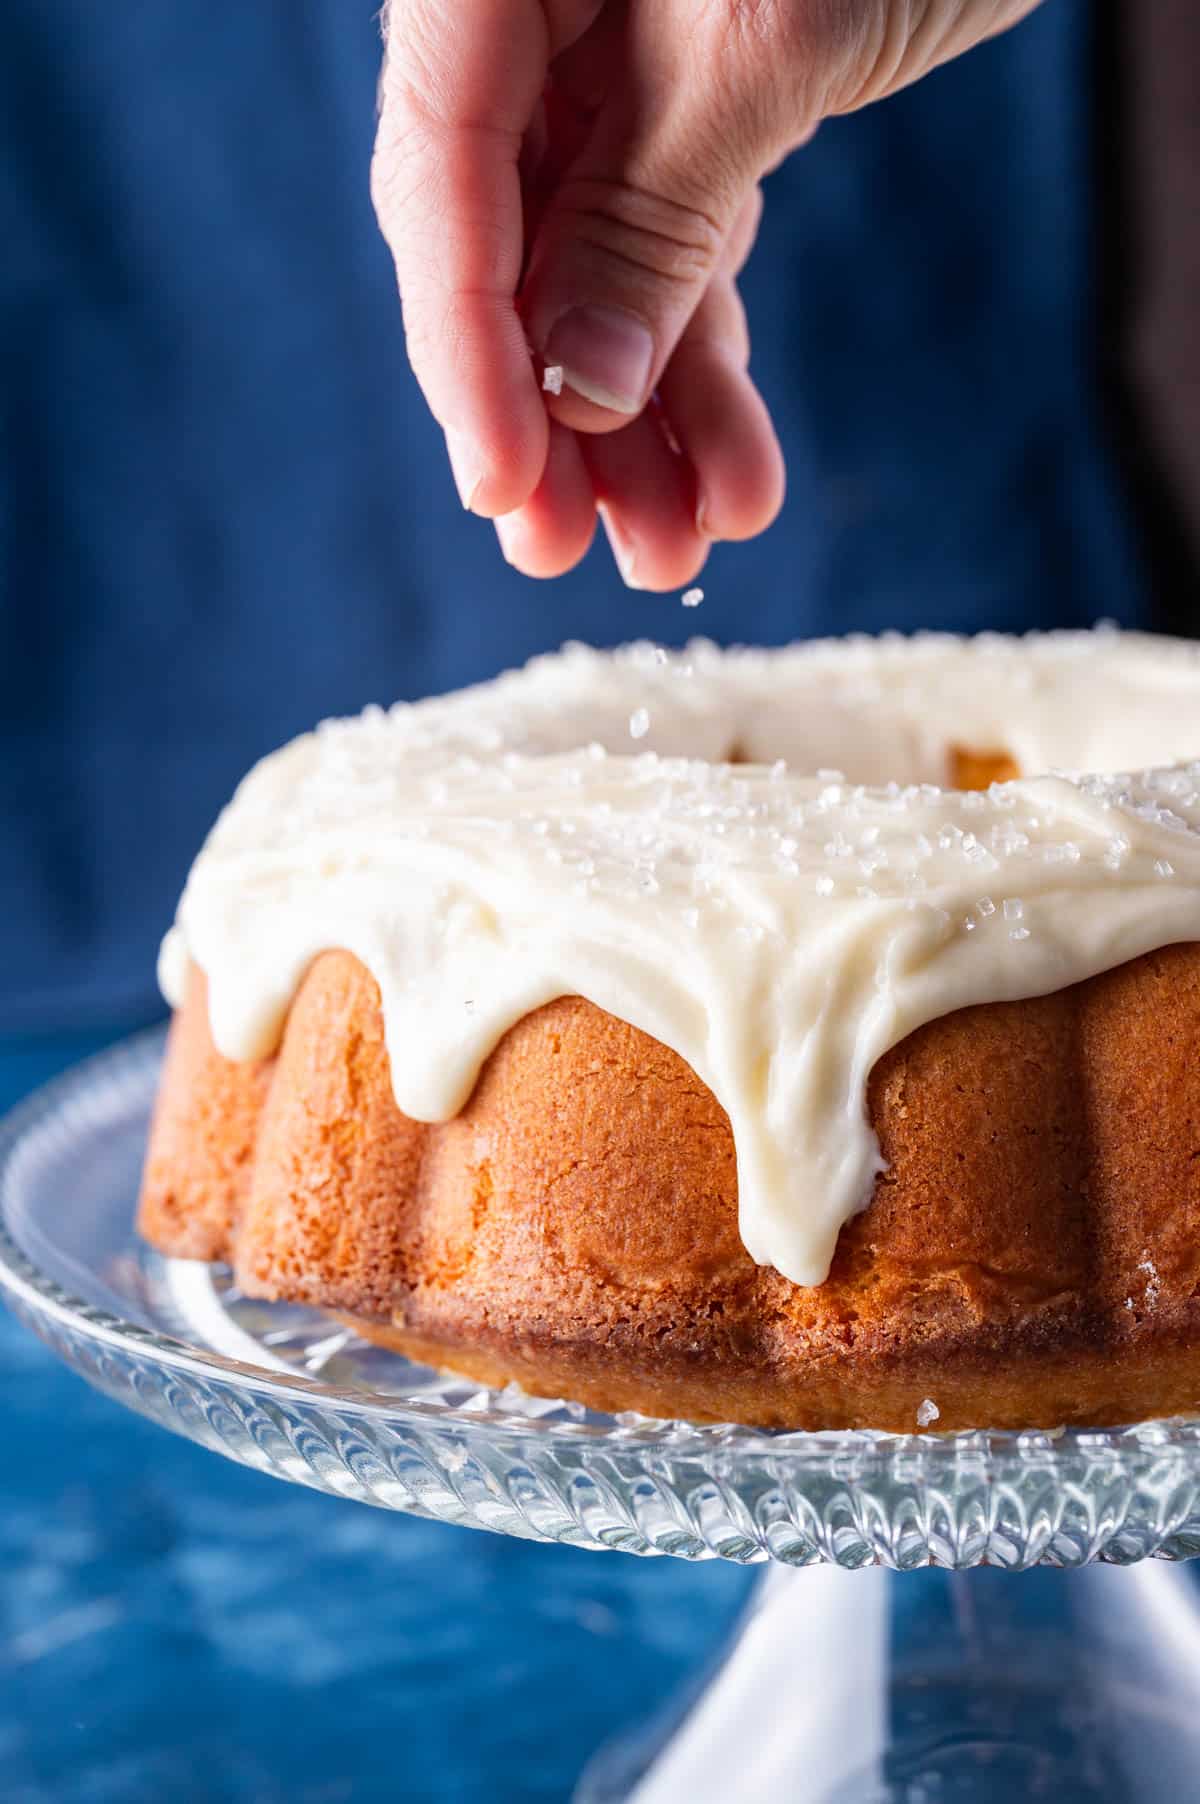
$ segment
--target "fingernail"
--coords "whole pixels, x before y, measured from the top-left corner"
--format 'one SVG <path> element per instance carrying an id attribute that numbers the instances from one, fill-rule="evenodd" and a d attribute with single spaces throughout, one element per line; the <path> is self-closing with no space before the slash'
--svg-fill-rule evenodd
<path id="1" fill-rule="evenodd" d="M 597 511 L 609 542 L 613 557 L 625 585 L 632 590 L 640 590 L 645 587 L 637 578 L 637 554 L 635 544 L 614 519 L 606 505 L 598 502 Z"/>
<path id="2" fill-rule="evenodd" d="M 502 554 L 506 562 L 515 569 L 521 569 L 516 555 L 520 537 L 520 528 L 516 513 L 496 517 L 493 522 Z"/>
<path id="3" fill-rule="evenodd" d="M 455 483 L 464 509 L 471 510 L 476 495 L 484 479 L 485 469 L 474 442 L 466 434 L 448 428 L 445 435 L 448 454 Z"/>
<path id="4" fill-rule="evenodd" d="M 564 383 L 585 399 L 616 412 L 633 415 L 641 411 L 647 397 L 655 349 L 650 332 L 636 317 L 619 309 L 602 306 L 582 306 L 568 310 L 553 324 L 543 352 L 547 365 L 562 365 Z"/>

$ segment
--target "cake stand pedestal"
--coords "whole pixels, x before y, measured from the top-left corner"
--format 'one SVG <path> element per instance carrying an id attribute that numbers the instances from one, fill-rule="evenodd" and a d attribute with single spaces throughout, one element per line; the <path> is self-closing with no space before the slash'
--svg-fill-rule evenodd
<path id="1" fill-rule="evenodd" d="M 153 1256 L 132 1233 L 133 1200 L 161 1056 L 157 1033 L 104 1054 L 37 1093 L 0 1128 L 0 1295 L 51 1347 L 100 1390 L 169 1428 L 242 1463 L 337 1495 L 478 1528 L 594 1548 L 768 1564 L 732 1644 L 705 1682 L 636 1735 L 599 1753 L 579 1782 L 577 1804 L 749 1804 L 775 1797 L 807 1804 L 993 1804 L 1046 1797 L 1060 1804 L 1179 1804 L 1200 1794 L 1200 1610 L 1183 1560 L 1200 1551 L 1200 1424 L 1173 1420 L 1118 1431 L 899 1437 L 876 1434 L 783 1434 L 593 1415 L 576 1405 L 486 1391 L 409 1364 L 312 1311 L 250 1302 L 217 1270 Z"/>
<path id="2" fill-rule="evenodd" d="M 574 1804 L 681 1804 L 690 1800 L 797 1800 L 807 1804 L 1005 1804 L 1044 1798 L 1058 1804 L 1167 1804 L 1194 1798 L 1200 1787 L 1200 1608 L 1186 1570 L 1152 1560 L 1127 1571 L 1101 1563 L 1076 1571 L 1043 1569 L 1017 1577 L 992 1570 L 898 1574 L 878 1567 L 852 1573 L 827 1565 L 802 1571 L 774 1565 L 763 1575 L 724 1659 L 675 1711 L 598 1753 L 579 1782 Z"/>

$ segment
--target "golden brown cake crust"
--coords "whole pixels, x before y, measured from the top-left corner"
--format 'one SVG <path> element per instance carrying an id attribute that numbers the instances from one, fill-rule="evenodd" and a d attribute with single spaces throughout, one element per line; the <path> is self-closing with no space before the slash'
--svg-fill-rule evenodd
<path id="1" fill-rule="evenodd" d="M 216 1261 L 228 1258 L 253 1172 L 263 1106 L 269 1092 L 273 1062 L 236 1064 L 221 1057 L 212 1041 L 208 1020 L 207 989 L 202 973 L 192 968 L 186 1005 L 173 1017 L 144 1169 L 138 1227 L 147 1240 L 179 1257 Z"/>
<path id="2" fill-rule="evenodd" d="M 868 1101 L 887 1165 L 870 1206 L 844 1228 L 828 1282 L 805 1289 L 752 1262 L 738 1237 L 734 1149 L 728 1120 L 708 1089 L 673 1051 L 579 998 L 562 998 L 522 1020 L 498 1044 L 460 1116 L 431 1128 L 406 1120 L 393 1100 L 376 985 L 352 955 L 333 951 L 314 961 L 292 1007 L 277 1060 L 232 1066 L 213 1049 L 199 973 L 175 1022 L 146 1168 L 139 1227 L 166 1253 L 230 1260 L 249 1294 L 308 1301 L 355 1317 L 417 1359 L 607 1408 L 780 1426 L 912 1428 L 922 1398 L 939 1405 L 937 1428 L 1109 1423 L 1200 1407 L 1200 945 L 1170 947 L 1045 999 L 972 1007 L 922 1028 L 877 1064 Z"/>

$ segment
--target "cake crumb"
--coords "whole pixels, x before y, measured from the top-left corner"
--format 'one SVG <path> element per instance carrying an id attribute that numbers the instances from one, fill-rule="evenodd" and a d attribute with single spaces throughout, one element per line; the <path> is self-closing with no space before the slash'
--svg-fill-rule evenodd
<path id="1" fill-rule="evenodd" d="M 564 381 L 564 369 L 562 365 L 554 364 L 546 366 L 543 372 L 542 386 L 544 391 L 556 396 L 561 394 Z"/>
<path id="2" fill-rule="evenodd" d="M 916 1412 L 916 1420 L 919 1427 L 927 1427 L 938 1420 L 941 1413 L 939 1408 L 933 1400 L 925 1397 L 919 1405 Z"/>

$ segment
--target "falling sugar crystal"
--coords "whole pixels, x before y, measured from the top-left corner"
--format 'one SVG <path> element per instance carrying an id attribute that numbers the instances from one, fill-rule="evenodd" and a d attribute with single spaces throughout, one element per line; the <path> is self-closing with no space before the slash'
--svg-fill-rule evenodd
<path id="1" fill-rule="evenodd" d="M 562 365 L 546 365 L 543 374 L 542 384 L 544 391 L 556 396 L 561 394 L 564 381 L 564 370 Z"/>
<path id="2" fill-rule="evenodd" d="M 681 597 L 682 605 L 688 608 L 698 607 L 704 599 L 704 591 L 698 587 L 693 587 L 686 590 Z"/>
<path id="3" fill-rule="evenodd" d="M 919 1427 L 927 1427 L 938 1420 L 940 1416 L 940 1409 L 932 1399 L 926 1397 L 918 1407 L 916 1413 L 916 1420 Z"/>
<path id="4" fill-rule="evenodd" d="M 648 711 L 645 707 L 640 707 L 631 714 L 629 721 L 629 735 L 636 740 L 644 737 L 650 729 L 650 717 Z"/>

